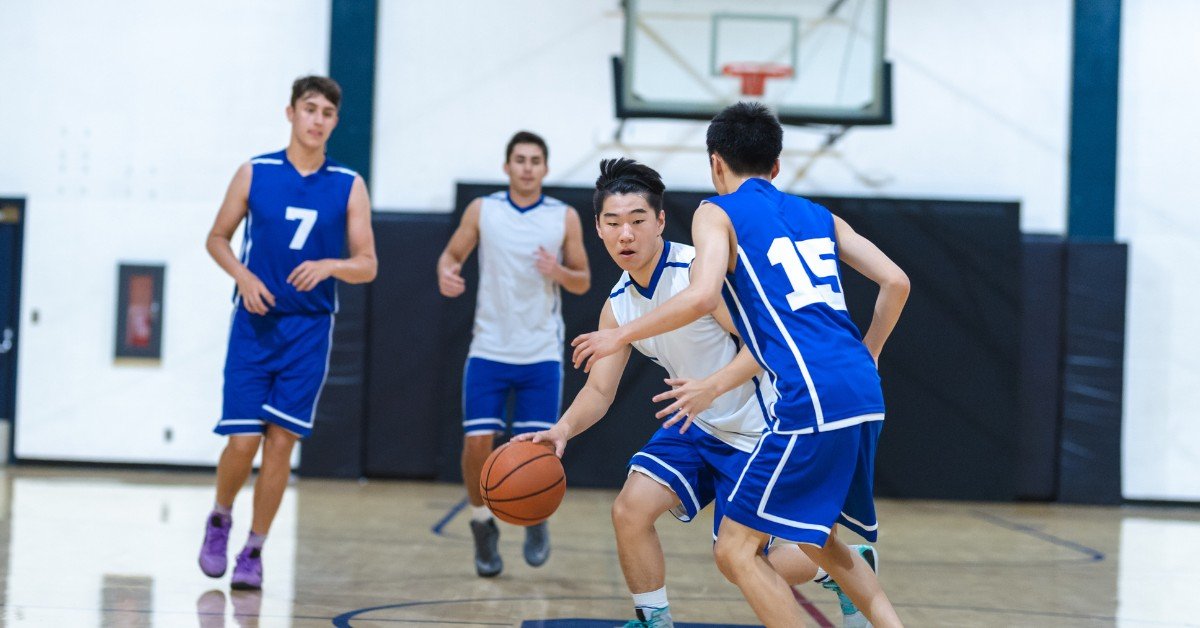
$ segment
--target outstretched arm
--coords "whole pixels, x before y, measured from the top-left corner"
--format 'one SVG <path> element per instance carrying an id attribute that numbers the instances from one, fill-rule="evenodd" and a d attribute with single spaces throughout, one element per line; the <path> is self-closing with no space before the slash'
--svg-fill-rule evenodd
<path id="1" fill-rule="evenodd" d="M 465 290 L 465 281 L 461 276 L 461 268 L 466 259 L 478 244 L 479 236 L 479 219 L 482 199 L 475 199 L 467 206 L 459 225 L 438 260 L 437 271 L 439 290 L 444 297 L 459 297 Z"/>
<path id="2" fill-rule="evenodd" d="M 622 350 L 597 361 L 590 373 L 586 383 L 565 413 L 553 427 L 548 430 L 514 436 L 513 441 L 552 442 L 557 455 L 561 457 L 569 439 L 589 429 L 605 415 L 613 402 L 621 377 L 628 360 L 631 349 L 627 344 Z M 612 329 L 617 326 L 610 303 L 606 302 L 601 314 L 599 329 Z"/>
<path id="3" fill-rule="evenodd" d="M 587 373 L 596 361 L 637 340 L 655 336 L 684 326 L 713 311 L 721 302 L 721 290 L 725 275 L 729 270 L 734 241 L 732 224 L 722 209 L 710 203 L 702 203 L 695 213 L 692 228 L 696 254 L 691 270 L 691 281 L 688 287 L 650 312 L 613 330 L 603 330 L 581 335 L 571 342 L 574 348 L 573 362 L 577 369 L 582 363 Z"/>
<path id="4" fill-rule="evenodd" d="M 877 364 L 884 344 L 895 327 L 910 291 L 909 279 L 904 272 L 871 242 L 853 230 L 843 219 L 834 216 L 839 249 L 839 257 L 857 271 L 880 286 L 871 325 L 862 339 Z"/>
<path id="5" fill-rule="evenodd" d="M 557 256 L 539 247 L 536 264 L 539 271 L 545 276 L 559 284 L 569 292 L 578 295 L 586 293 L 590 287 L 590 271 L 586 252 L 583 242 L 583 234 L 579 216 L 575 208 L 567 207 L 564 238 L 562 247 L 563 263 L 559 264 Z"/>

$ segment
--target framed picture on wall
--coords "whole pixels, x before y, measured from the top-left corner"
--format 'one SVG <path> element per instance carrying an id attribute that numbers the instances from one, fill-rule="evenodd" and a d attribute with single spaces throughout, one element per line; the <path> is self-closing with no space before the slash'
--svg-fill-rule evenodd
<path id="1" fill-rule="evenodd" d="M 161 350 L 163 326 L 163 304 L 165 265 L 126 264 L 121 262 L 118 269 L 118 288 L 115 358 L 161 358 Z"/>

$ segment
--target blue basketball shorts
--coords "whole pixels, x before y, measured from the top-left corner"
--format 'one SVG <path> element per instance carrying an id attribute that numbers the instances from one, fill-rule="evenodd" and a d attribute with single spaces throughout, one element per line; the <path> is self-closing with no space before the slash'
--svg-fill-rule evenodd
<path id="1" fill-rule="evenodd" d="M 726 500 L 748 460 L 751 453 L 742 451 L 705 432 L 694 424 L 685 433 L 680 434 L 678 425 L 659 429 L 643 447 L 629 459 L 629 473 L 640 472 L 671 489 L 680 500 L 682 505 L 671 511 L 676 518 L 685 522 L 690 521 L 711 502 L 715 503 L 713 530 L 714 540 L 725 510 Z"/>
<path id="2" fill-rule="evenodd" d="M 467 437 L 505 432 L 507 426 L 513 435 L 549 429 L 558 420 L 561 404 L 562 366 L 560 361 L 548 361 L 529 364 L 510 364 L 470 356 L 465 366 L 463 383 L 464 433 Z M 509 392 L 515 393 L 514 415 L 506 421 L 505 413 Z"/>
<path id="3" fill-rule="evenodd" d="M 871 421 L 831 431 L 805 434 L 779 434 L 767 431 L 750 457 L 726 507 L 725 514 L 731 519 L 761 532 L 787 540 L 819 546 L 824 545 L 834 524 L 839 523 L 871 542 L 876 541 L 878 529 L 873 496 L 874 459 L 883 421 Z"/>
<path id="4" fill-rule="evenodd" d="M 264 434 L 268 424 L 275 424 L 303 438 L 311 434 L 317 403 L 326 377 L 333 332 L 333 314 L 280 314 L 254 315 L 239 306 L 233 318 L 224 372 L 224 393 L 222 417 L 213 431 L 220 435 Z"/>

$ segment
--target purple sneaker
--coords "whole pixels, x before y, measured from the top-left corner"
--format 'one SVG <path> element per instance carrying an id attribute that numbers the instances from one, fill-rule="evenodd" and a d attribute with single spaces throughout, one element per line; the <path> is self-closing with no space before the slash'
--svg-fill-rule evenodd
<path id="1" fill-rule="evenodd" d="M 209 515 L 206 526 L 204 539 L 199 557 L 199 564 L 204 574 L 215 579 L 223 576 L 227 568 L 227 546 L 231 525 L 231 516 L 214 512 Z"/>
<path id="2" fill-rule="evenodd" d="M 231 581 L 231 588 L 235 590 L 260 590 L 262 583 L 262 569 L 261 548 L 245 547 L 237 557 Z"/>

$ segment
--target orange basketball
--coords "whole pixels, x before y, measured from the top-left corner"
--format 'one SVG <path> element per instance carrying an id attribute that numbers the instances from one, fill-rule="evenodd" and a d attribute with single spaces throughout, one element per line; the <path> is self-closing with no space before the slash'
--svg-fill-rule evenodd
<path id="1" fill-rule="evenodd" d="M 497 518 L 515 525 L 528 526 L 537 524 L 545 520 L 553 514 L 561 502 L 566 490 L 565 473 L 561 463 L 551 447 L 529 442 L 509 442 L 493 451 L 484 464 L 480 477 L 480 487 L 485 504 Z"/>

